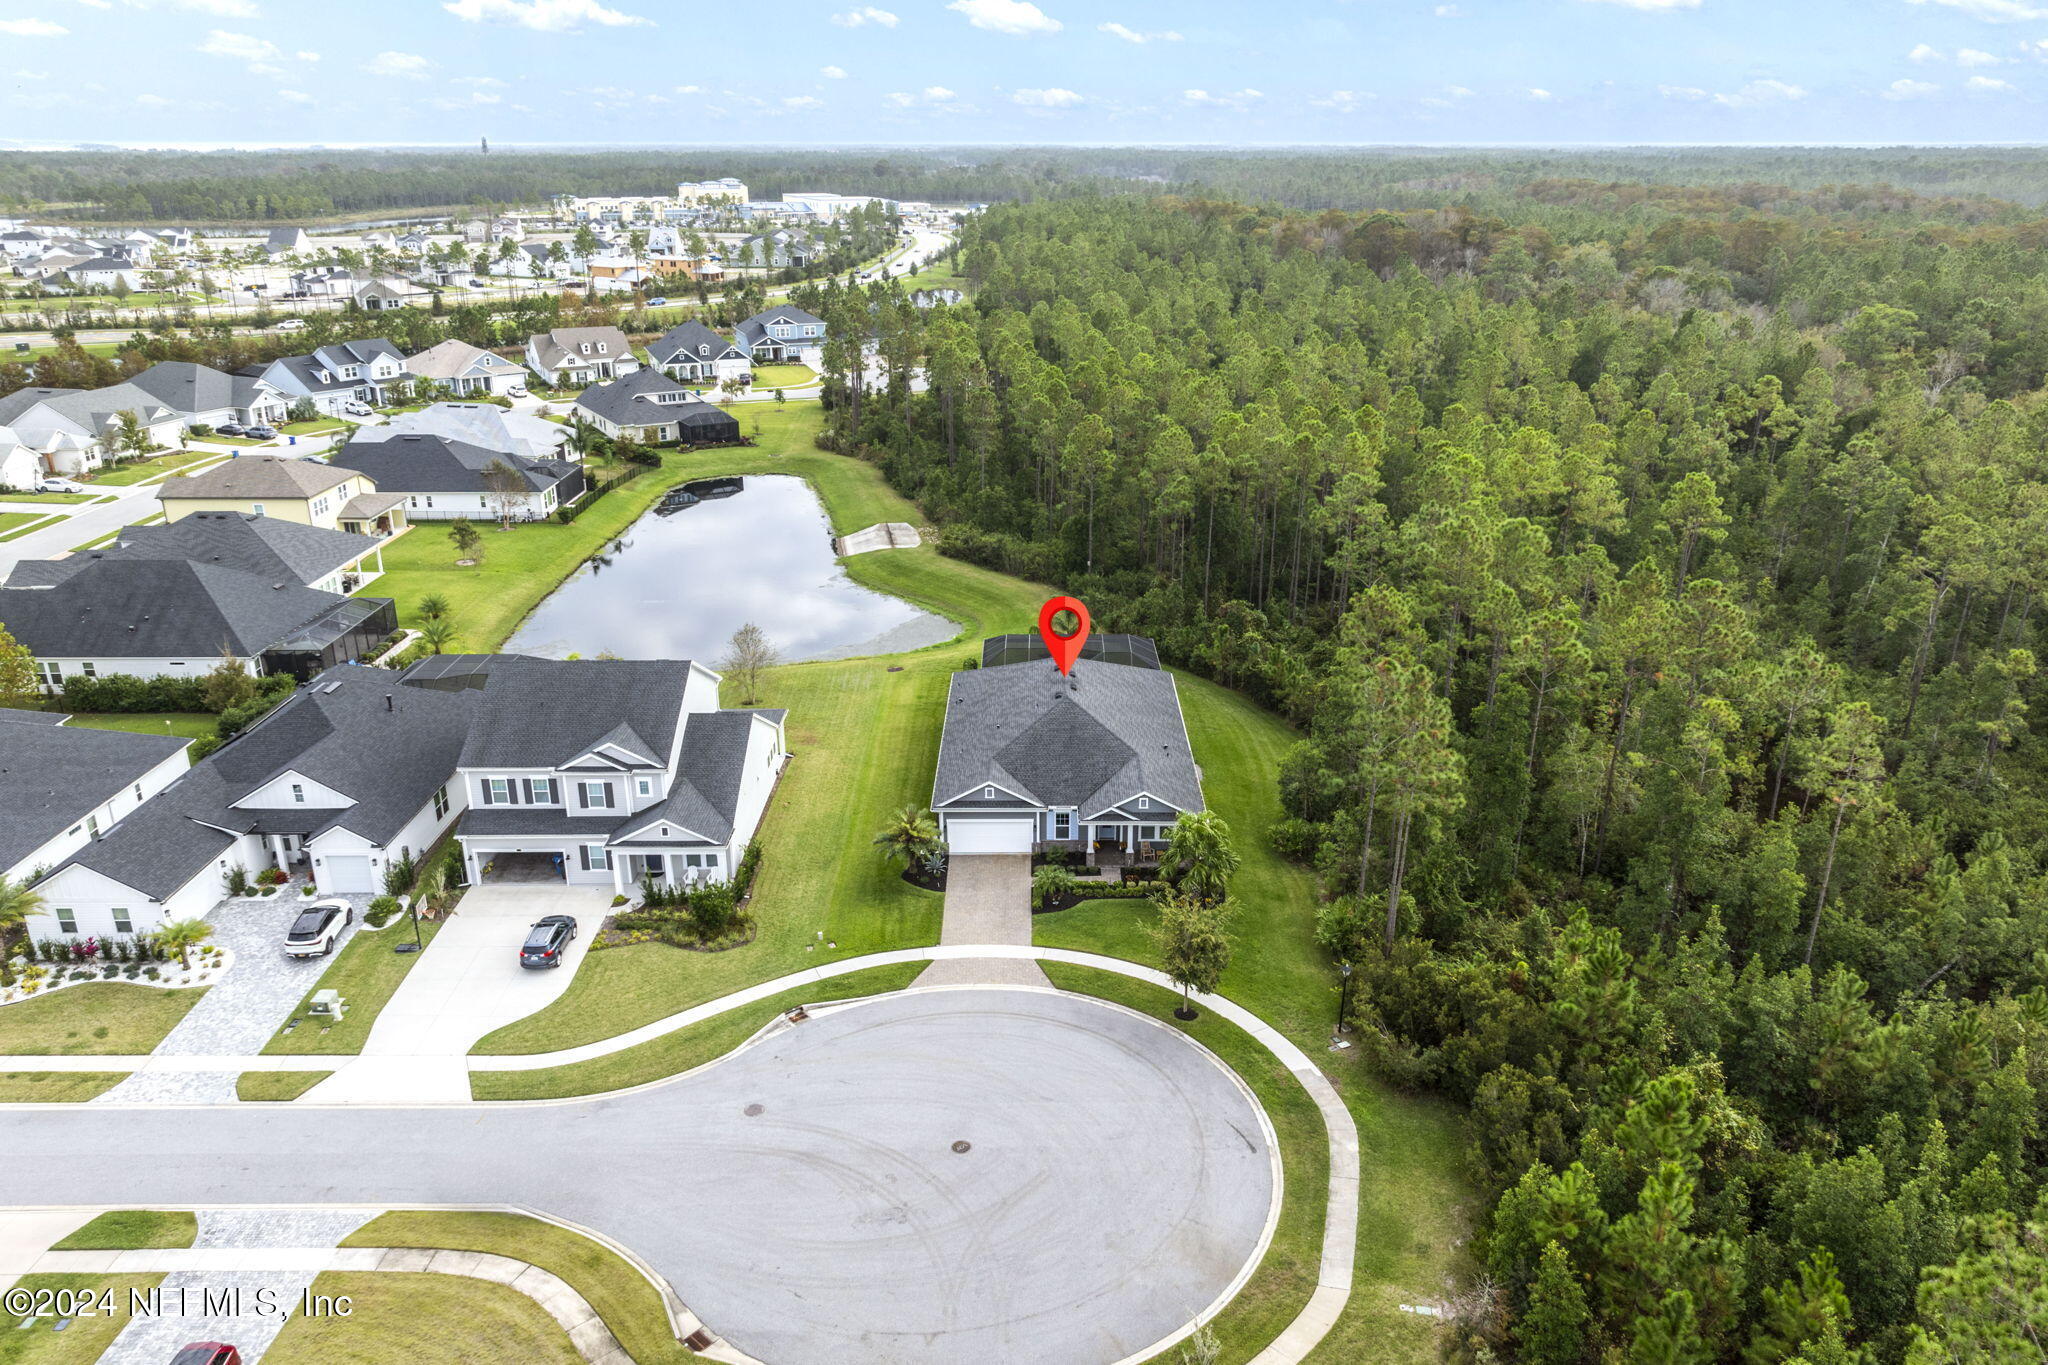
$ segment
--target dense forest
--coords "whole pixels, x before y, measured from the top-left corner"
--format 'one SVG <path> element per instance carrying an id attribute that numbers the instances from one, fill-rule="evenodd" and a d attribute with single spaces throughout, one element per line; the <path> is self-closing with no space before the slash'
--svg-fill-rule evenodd
<path id="1" fill-rule="evenodd" d="M 616 149 L 389 150 L 0 152 L 0 214 L 42 209 L 61 219 L 125 224 L 310 222 L 345 217 L 402 217 L 409 210 L 480 204 L 543 206 L 553 194 L 669 194 L 678 181 L 737 175 L 758 198 L 816 189 L 950 203 L 1025 201 L 1107 191 L 1164 195 L 1203 193 L 1256 205 L 1283 204 L 1298 210 L 1407 210 L 1457 205 L 1479 212 L 1513 212 L 1518 204 L 1586 205 L 1605 212 L 1666 206 L 1842 216 L 2019 220 L 2048 199 L 2048 151 L 2039 148 L 1905 149 L 1344 149 L 1323 152 L 1155 148 Z"/>
<path id="2" fill-rule="evenodd" d="M 1485 1197 L 1470 1289 L 1449 1349 L 1460 1359 L 1572 1363 L 2040 1360 L 2047 1323 L 2048 752 L 2030 730 L 2048 592 L 2048 222 L 2017 205 L 1839 189 L 1742 198 L 1791 153 L 1680 186 L 1545 174 L 1478 208 L 1277 209 L 1204 194 L 1061 198 L 991 208 L 963 236 L 970 304 L 920 313 L 884 287 L 806 295 L 832 323 L 829 442 L 878 463 L 937 523 L 943 550 L 1084 595 L 1100 629 L 1151 634 L 1171 661 L 1248 691 L 1298 723 L 1276 840 L 1318 871 L 1330 959 L 1356 963 L 1355 1024 L 1389 1083 L 1450 1093 L 1468 1108 L 1472 1177 Z M 1950 189 L 1995 179 L 2002 152 L 1959 157 Z M 1321 174 L 1308 157 L 1257 172 L 1274 193 Z"/>

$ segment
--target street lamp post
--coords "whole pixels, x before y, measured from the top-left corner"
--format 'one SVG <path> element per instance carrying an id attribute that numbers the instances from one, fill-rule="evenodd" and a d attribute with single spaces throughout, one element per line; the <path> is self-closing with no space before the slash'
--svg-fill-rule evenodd
<path id="1" fill-rule="evenodd" d="M 1353 965 L 1347 960 L 1339 962 L 1340 986 L 1340 995 L 1335 1033 L 1341 1035 L 1349 1031 L 1347 1022 L 1351 997 L 1353 970 Z"/>

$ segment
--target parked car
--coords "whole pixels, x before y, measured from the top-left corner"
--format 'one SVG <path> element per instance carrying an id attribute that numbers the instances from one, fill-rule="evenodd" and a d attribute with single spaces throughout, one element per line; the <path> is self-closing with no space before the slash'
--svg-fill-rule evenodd
<path id="1" fill-rule="evenodd" d="M 54 477 L 42 479 L 37 485 L 37 491 L 47 493 L 81 493 L 85 491 L 83 485 L 65 478 Z"/>
<path id="2" fill-rule="evenodd" d="M 664 296 L 646 299 L 646 307 L 659 307 L 668 305 L 669 300 Z"/>
<path id="3" fill-rule="evenodd" d="M 316 901 L 302 910 L 287 934 L 284 954 L 295 959 L 331 955 L 344 929 L 353 921 L 353 907 L 343 898 L 331 898 Z"/>
<path id="4" fill-rule="evenodd" d="M 231 422 L 220 424 L 214 428 L 215 434 L 234 437 L 241 437 L 247 435 L 247 429 L 240 424 Z"/>
<path id="5" fill-rule="evenodd" d="M 535 969 L 560 967 L 569 943 L 576 937 L 577 923 L 573 917 L 566 915 L 549 915 L 533 923 L 521 949 L 519 961 L 522 968 Z"/>
<path id="6" fill-rule="evenodd" d="M 523 385 L 514 385 L 506 390 L 506 395 L 516 399 L 529 397 L 529 390 Z"/>
<path id="7" fill-rule="evenodd" d="M 242 1365 L 243 1358 L 235 1346 L 218 1342 L 197 1342 L 181 1347 L 171 1359 L 170 1365 Z"/>
<path id="8" fill-rule="evenodd" d="M 303 319 L 285 319 L 277 324 L 275 330 L 283 332 L 302 330 L 308 325 Z"/>
<path id="9" fill-rule="evenodd" d="M 244 434 L 247 438 L 265 441 L 275 439 L 279 434 L 277 430 L 267 425 L 256 425 L 245 428 Z"/>
<path id="10" fill-rule="evenodd" d="M 367 404 L 357 400 L 351 400 L 343 404 L 343 411 L 349 415 L 366 417 L 373 415 L 374 410 Z"/>

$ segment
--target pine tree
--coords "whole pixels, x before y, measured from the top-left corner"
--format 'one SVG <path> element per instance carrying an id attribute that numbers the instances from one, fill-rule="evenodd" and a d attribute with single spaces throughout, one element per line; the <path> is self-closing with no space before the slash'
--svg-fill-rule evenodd
<path id="1" fill-rule="evenodd" d="M 1590 1317 L 1585 1292 L 1564 1248 L 1553 1240 L 1545 1246 L 1526 1310 L 1515 1323 L 1514 1334 L 1526 1365 L 1575 1365 L 1586 1356 Z"/>

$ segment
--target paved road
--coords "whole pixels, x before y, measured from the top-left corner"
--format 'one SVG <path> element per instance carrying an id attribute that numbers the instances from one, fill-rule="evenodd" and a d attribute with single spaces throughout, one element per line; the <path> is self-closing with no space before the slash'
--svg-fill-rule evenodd
<path id="1" fill-rule="evenodd" d="M 62 1190 L 90 1171 L 94 1199 L 117 1204 L 521 1203 L 585 1224 L 639 1252 L 717 1334 L 771 1365 L 829 1360 L 841 1365 L 1101 1365 L 1164 1339 L 1214 1301 L 1260 1250 L 1276 1189 L 1266 1124 L 1242 1086 L 1208 1054 L 1161 1024 L 1087 998 L 1044 991 L 957 989 L 895 995 L 818 1014 L 693 1077 L 614 1098 L 563 1104 L 429 1109 L 291 1107 L 124 1110 L 99 1105 L 0 1108 L 0 1143 L 16 1190 Z"/>

